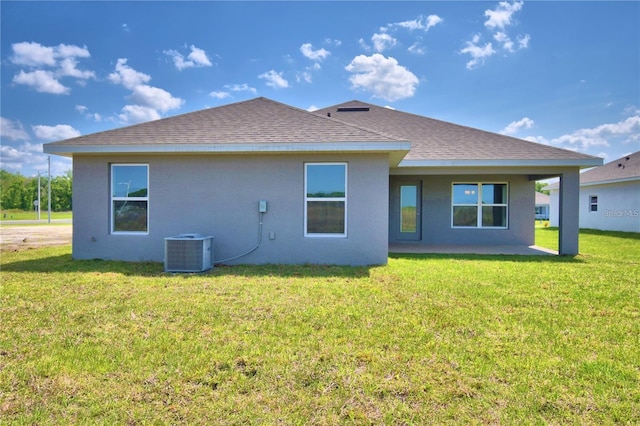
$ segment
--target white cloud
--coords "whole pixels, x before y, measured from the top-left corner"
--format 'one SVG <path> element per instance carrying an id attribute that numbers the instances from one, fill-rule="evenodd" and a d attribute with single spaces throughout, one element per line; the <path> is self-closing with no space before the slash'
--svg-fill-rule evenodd
<path id="1" fill-rule="evenodd" d="M 137 123 L 155 120 L 160 119 L 161 117 L 157 110 L 150 107 L 138 105 L 127 105 L 121 109 L 121 113 L 118 117 L 122 122 L 127 123 Z"/>
<path id="2" fill-rule="evenodd" d="M 231 95 L 229 92 L 221 91 L 213 91 L 209 93 L 209 97 L 210 96 L 217 99 L 223 99 L 231 97 Z"/>
<path id="3" fill-rule="evenodd" d="M 301 53 L 307 58 L 314 61 L 321 61 L 327 58 L 330 54 L 330 52 L 323 48 L 317 49 L 315 51 L 310 43 L 304 43 L 300 48 Z"/>
<path id="4" fill-rule="evenodd" d="M 123 107 L 118 117 L 123 123 L 135 123 L 159 119 L 161 116 L 159 111 L 164 112 L 178 108 L 185 102 L 180 98 L 174 97 L 170 93 L 163 89 L 145 84 L 151 80 L 151 77 L 145 73 L 139 72 L 127 65 L 127 58 L 120 58 L 117 62 L 115 72 L 109 74 L 108 79 L 115 84 L 119 84 L 132 91 L 129 100 L 135 104 Z"/>
<path id="5" fill-rule="evenodd" d="M 102 121 L 102 116 L 98 113 L 91 113 L 89 112 L 89 108 L 83 105 L 75 105 L 75 110 L 86 117 L 95 121 L 98 122 Z"/>
<path id="6" fill-rule="evenodd" d="M 551 141 L 552 144 L 562 145 L 564 144 L 584 150 L 594 146 L 600 146 L 609 147 L 611 138 L 622 139 L 622 143 L 629 143 L 639 139 L 640 131 L 640 115 L 636 115 L 616 123 L 611 123 L 605 124 L 592 128 L 580 129 L 574 132 L 556 138 Z"/>
<path id="7" fill-rule="evenodd" d="M 312 104 L 313 105 L 310 105 L 307 109 L 308 112 L 313 112 L 319 109 L 318 107 Z"/>
<path id="8" fill-rule="evenodd" d="M 422 30 L 426 32 L 431 28 L 444 21 L 443 19 L 437 15 L 430 15 L 426 17 L 424 15 L 420 15 L 417 19 L 411 20 L 390 24 L 389 23 L 389 27 L 398 26 L 410 30 Z"/>
<path id="9" fill-rule="evenodd" d="M 500 31 L 494 34 L 494 39 L 500 43 L 501 43 L 503 49 L 507 50 L 512 52 L 514 43 L 506 33 Z"/>
<path id="10" fill-rule="evenodd" d="M 382 52 L 396 45 L 397 39 L 386 33 L 375 33 L 371 39 L 373 43 L 374 49 L 378 52 Z"/>
<path id="11" fill-rule="evenodd" d="M 31 127 L 35 135 L 38 139 L 51 141 L 54 140 L 62 140 L 71 138 L 76 137 L 81 135 L 81 133 L 70 125 L 63 124 L 61 125 L 52 126 L 42 125 L 36 125 Z"/>
<path id="12" fill-rule="evenodd" d="M 477 66 L 484 63 L 485 59 L 495 54 L 496 52 L 493 48 L 491 42 L 487 43 L 483 46 L 477 45 L 480 41 L 480 35 L 476 34 L 471 41 L 467 41 L 466 44 L 467 46 L 460 51 L 460 53 L 465 53 L 469 54 L 472 58 L 466 65 L 467 69 L 473 69 Z"/>
<path id="13" fill-rule="evenodd" d="M 266 80 L 266 85 L 275 88 L 285 88 L 289 87 L 288 81 L 282 77 L 283 72 L 278 73 L 274 70 L 270 70 L 270 71 L 260 74 L 258 78 Z"/>
<path id="14" fill-rule="evenodd" d="M 363 38 L 360 38 L 358 41 L 359 44 L 362 49 L 368 52 L 371 51 L 371 46 L 368 45 Z"/>
<path id="15" fill-rule="evenodd" d="M 190 46 L 191 51 L 188 55 L 186 61 L 183 55 L 179 52 L 175 50 L 168 50 L 163 52 L 172 58 L 177 69 L 180 70 L 193 67 L 205 67 L 212 66 L 212 64 L 206 53 L 203 49 L 198 48 L 193 45 Z"/>
<path id="16" fill-rule="evenodd" d="M 82 47 L 70 45 L 61 44 L 54 48 L 55 52 L 55 56 L 58 58 L 73 58 L 78 57 L 83 58 L 87 58 L 91 56 L 86 46 Z"/>
<path id="17" fill-rule="evenodd" d="M 151 77 L 148 75 L 137 71 L 127 65 L 127 58 L 118 58 L 115 72 L 109 74 L 108 79 L 113 83 L 122 85 L 128 89 L 132 89 L 137 86 L 150 81 Z"/>
<path id="18" fill-rule="evenodd" d="M 59 82 L 54 76 L 52 72 L 44 70 L 38 70 L 27 72 L 21 70 L 18 74 L 13 77 L 13 82 L 17 84 L 21 84 L 33 87 L 37 92 L 55 94 L 69 94 L 70 89 Z"/>
<path id="19" fill-rule="evenodd" d="M 312 83 L 313 78 L 312 74 L 308 71 L 302 71 L 304 72 L 297 73 L 296 76 L 296 81 L 299 82 L 303 81 L 307 83 Z"/>
<path id="20" fill-rule="evenodd" d="M 428 30 L 438 24 L 443 22 L 444 20 L 440 17 L 437 15 L 429 15 L 427 18 L 427 23 L 426 30 Z"/>
<path id="21" fill-rule="evenodd" d="M 487 29 L 491 32 L 494 39 L 497 43 L 497 48 L 501 48 L 503 51 L 511 53 L 515 51 L 528 48 L 529 42 L 531 38 L 528 34 L 522 35 L 518 35 L 514 43 L 513 38 L 506 29 L 514 24 L 513 15 L 522 9 L 524 1 L 515 1 L 511 3 L 504 1 L 498 3 L 495 9 L 485 11 L 485 15 L 487 19 L 484 24 Z M 475 34 L 471 41 L 466 41 L 466 46 L 459 53 L 468 54 L 472 57 L 466 64 L 467 69 L 473 69 L 478 66 L 484 64 L 485 60 L 497 52 L 491 43 L 485 43 L 484 46 L 479 45 L 480 39 L 480 34 Z"/>
<path id="22" fill-rule="evenodd" d="M 229 84 L 224 86 L 225 91 L 212 91 L 209 96 L 219 99 L 223 99 L 228 98 L 232 96 L 230 92 L 249 92 L 253 94 L 257 94 L 257 90 L 245 83 L 241 84 Z"/>
<path id="23" fill-rule="evenodd" d="M 241 84 L 225 85 L 224 87 L 229 90 L 233 92 L 242 92 L 246 91 L 255 94 L 257 93 L 257 90 L 254 88 L 245 83 Z"/>
<path id="24" fill-rule="evenodd" d="M 411 45 L 408 49 L 409 52 L 420 55 L 425 53 L 425 49 L 424 48 L 421 44 L 420 42 L 415 42 L 415 43 Z"/>
<path id="25" fill-rule="evenodd" d="M 10 59 L 11 64 L 26 66 L 32 69 L 28 71 L 22 70 L 14 76 L 13 82 L 33 87 L 37 92 L 55 94 L 67 94 L 71 90 L 62 84 L 58 79 L 64 77 L 72 77 L 84 80 L 95 77 L 95 72 L 77 69 L 78 62 L 76 58 L 90 58 L 90 51 L 85 47 L 62 44 L 50 47 L 33 42 L 12 43 L 13 54 Z"/>
<path id="26" fill-rule="evenodd" d="M 326 38 L 324 42 L 325 44 L 330 45 L 341 46 L 342 42 L 341 40 L 336 39 Z"/>
<path id="27" fill-rule="evenodd" d="M 514 134 L 523 129 L 529 129 L 533 127 L 534 121 L 527 117 L 525 117 L 520 120 L 512 122 L 499 132 L 508 135 Z"/>
<path id="28" fill-rule="evenodd" d="M 202 67 L 207 66 L 212 66 L 212 64 L 204 50 L 196 47 L 192 45 L 190 48 L 191 50 L 190 54 L 188 55 L 188 59 L 196 64 L 196 66 Z"/>
<path id="29" fill-rule="evenodd" d="M 387 58 L 377 53 L 370 56 L 360 55 L 355 57 L 349 65 L 344 68 L 354 74 L 350 78 L 353 89 L 362 89 L 372 93 L 374 97 L 381 98 L 391 102 L 413 96 L 419 81 L 417 77 L 403 66 L 399 65 L 396 59 L 391 57 Z"/>
<path id="30" fill-rule="evenodd" d="M 55 66 L 56 62 L 55 57 L 55 52 L 53 47 L 47 47 L 35 42 L 22 42 L 12 44 L 13 55 L 10 60 L 13 64 L 20 65 L 24 65 L 33 67 L 44 66 Z"/>
<path id="31" fill-rule="evenodd" d="M 493 29 L 497 28 L 502 29 L 512 24 L 512 18 L 514 13 L 522 9 L 524 2 L 520 1 L 516 1 L 512 3 L 505 1 L 499 3 L 495 10 L 486 10 L 484 15 L 488 18 L 484 25 L 487 27 Z"/>
<path id="32" fill-rule="evenodd" d="M 173 97 L 170 93 L 162 89 L 156 87 L 145 85 L 139 85 L 132 89 L 133 92 L 129 99 L 135 103 L 135 104 L 145 106 L 164 112 L 169 110 L 178 108 L 182 105 L 183 101 L 182 99 Z"/>
<path id="33" fill-rule="evenodd" d="M 588 128 L 580 129 L 564 135 L 550 139 L 542 136 L 529 136 L 523 139 L 547 145 L 554 145 L 569 150 L 585 152 L 595 147 L 608 147 L 613 143 L 620 143 L 625 144 L 634 143 L 640 139 L 640 113 L 615 123 L 609 123 L 600 125 L 593 128 Z"/>
<path id="34" fill-rule="evenodd" d="M 30 169 L 31 173 L 35 170 L 46 171 L 48 166 L 47 161 L 48 156 L 42 152 L 42 144 L 37 144 L 27 142 L 18 146 L 14 146 L 3 144 L 0 148 L 0 168 L 16 172 L 22 172 L 26 169 Z M 51 172 L 52 176 L 57 176 L 63 174 L 72 169 L 71 159 L 55 156 L 51 156 Z"/>
<path id="35" fill-rule="evenodd" d="M 13 121 L 5 118 L 0 116 L 0 137 L 8 139 L 12 141 L 29 141 L 29 135 L 25 130 L 21 122 L 17 121 Z"/>
<path id="36" fill-rule="evenodd" d="M 24 166 L 34 165 L 35 163 L 41 164 L 45 167 L 36 167 L 41 169 L 45 169 L 46 166 L 46 156 L 42 152 L 42 144 L 34 144 L 27 142 L 16 147 L 8 144 L 3 144 L 0 148 L 0 168 L 16 172 L 20 172 Z"/>
<path id="37" fill-rule="evenodd" d="M 60 63 L 60 68 L 58 72 L 58 76 L 68 76 L 83 79 L 95 78 L 95 74 L 93 71 L 81 70 L 77 69 L 77 60 L 72 57 L 63 59 Z"/>
<path id="38" fill-rule="evenodd" d="M 523 36 L 518 36 L 517 39 L 519 48 L 522 49 L 528 48 L 528 45 L 530 40 L 530 36 L 527 34 Z"/>

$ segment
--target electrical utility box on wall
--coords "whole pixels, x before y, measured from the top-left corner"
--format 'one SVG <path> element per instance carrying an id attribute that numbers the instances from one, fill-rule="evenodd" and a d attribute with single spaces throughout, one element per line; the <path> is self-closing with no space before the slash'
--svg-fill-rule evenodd
<path id="1" fill-rule="evenodd" d="M 165 272 L 201 272 L 209 270 L 213 268 L 214 257 L 213 248 L 213 237 L 199 234 L 182 234 L 177 236 L 165 238 Z"/>

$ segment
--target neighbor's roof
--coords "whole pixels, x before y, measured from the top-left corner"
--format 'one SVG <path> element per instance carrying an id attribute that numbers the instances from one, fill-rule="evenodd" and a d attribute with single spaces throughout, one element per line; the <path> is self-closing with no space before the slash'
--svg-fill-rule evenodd
<path id="1" fill-rule="evenodd" d="M 245 152 L 354 151 L 399 152 L 403 157 L 411 146 L 408 142 L 355 126 L 328 119 L 288 105 L 261 97 L 250 100 L 189 113 L 121 128 L 100 132 L 44 145 L 44 152 L 63 155 L 72 155 L 77 153 L 202 152 Z"/>
<path id="2" fill-rule="evenodd" d="M 550 195 L 549 195 L 536 191 L 535 194 L 535 204 L 538 205 L 550 204 Z"/>
<path id="3" fill-rule="evenodd" d="M 329 116 L 334 120 L 376 130 L 391 137 L 409 140 L 412 144 L 411 150 L 399 165 L 403 166 L 493 165 L 522 165 L 531 164 L 592 166 L 602 164 L 602 159 L 575 152 L 451 123 L 354 100 L 349 102 L 314 111 L 317 115 Z"/>
<path id="4" fill-rule="evenodd" d="M 580 175 L 580 181 L 581 185 L 598 184 L 620 182 L 640 179 L 640 151 L 625 156 L 596 168 L 586 171 Z"/>

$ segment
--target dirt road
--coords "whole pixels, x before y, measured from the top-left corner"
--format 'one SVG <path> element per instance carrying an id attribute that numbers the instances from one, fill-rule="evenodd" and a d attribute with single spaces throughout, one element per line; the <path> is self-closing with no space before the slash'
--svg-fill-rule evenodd
<path id="1" fill-rule="evenodd" d="M 0 251 L 16 251 L 37 248 L 46 246 L 71 244 L 72 238 L 72 225 L 36 225 L 32 226 L 6 225 L 3 224 L 0 228 Z"/>

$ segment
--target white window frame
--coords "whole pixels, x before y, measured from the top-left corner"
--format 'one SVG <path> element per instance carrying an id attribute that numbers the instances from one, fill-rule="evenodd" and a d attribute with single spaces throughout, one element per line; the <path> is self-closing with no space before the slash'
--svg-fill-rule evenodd
<path id="1" fill-rule="evenodd" d="M 458 229 L 508 229 L 509 225 L 509 182 L 453 182 L 451 188 L 451 228 Z M 505 226 L 483 226 L 482 221 L 482 207 L 506 207 L 506 215 Z M 506 203 L 482 204 L 482 193 L 483 185 L 506 185 Z M 477 185 L 478 189 L 477 200 L 476 204 L 454 204 L 454 191 L 455 185 Z M 476 226 L 458 226 L 454 225 L 454 208 L 459 206 L 476 207 L 477 211 L 477 219 Z"/>
<path id="2" fill-rule="evenodd" d="M 145 163 L 112 163 L 110 169 L 110 186 L 109 190 L 110 196 L 110 233 L 114 235 L 149 235 L 150 222 L 149 220 L 150 210 L 149 195 L 150 191 L 149 184 L 149 164 Z M 147 193 L 146 197 L 115 197 L 113 191 L 114 167 L 139 167 L 142 166 L 146 168 L 147 189 Z M 147 227 L 146 231 L 115 231 L 115 220 L 114 203 L 117 201 L 146 201 L 147 205 L 147 217 L 146 219 Z"/>
<path id="3" fill-rule="evenodd" d="M 347 222 L 348 214 L 348 162 L 309 162 L 304 164 L 304 237 L 321 238 L 346 238 L 347 234 L 348 220 Z M 308 197 L 307 184 L 307 176 L 308 166 L 321 166 L 324 165 L 328 166 L 333 165 L 339 165 L 344 166 L 344 175 L 345 193 L 344 197 Z M 309 201 L 322 202 L 331 202 L 340 201 L 344 202 L 344 233 L 308 233 L 307 212 Z"/>
<path id="4" fill-rule="evenodd" d="M 589 200 L 589 212 L 592 213 L 597 213 L 598 211 L 598 196 L 596 195 L 589 195 L 588 202 Z M 595 203 L 594 201 L 595 198 Z M 595 210 L 594 208 L 595 206 Z"/>

